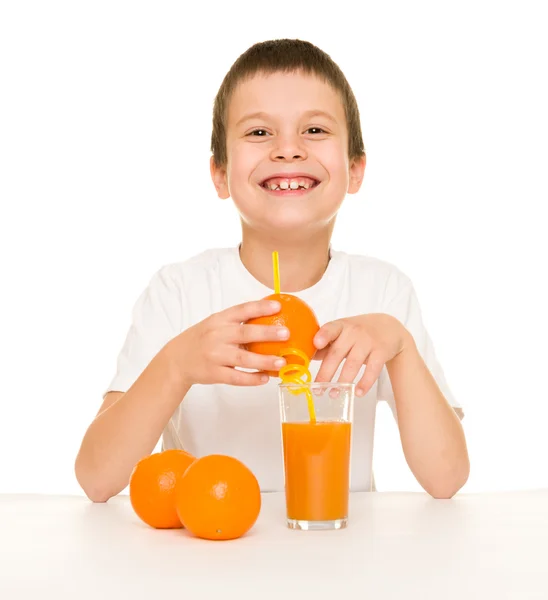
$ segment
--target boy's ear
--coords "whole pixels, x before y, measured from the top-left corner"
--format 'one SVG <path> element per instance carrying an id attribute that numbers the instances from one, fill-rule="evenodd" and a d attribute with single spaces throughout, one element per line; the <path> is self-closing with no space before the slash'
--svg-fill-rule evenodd
<path id="1" fill-rule="evenodd" d="M 349 170 L 350 178 L 348 192 L 349 194 L 353 194 L 358 192 L 360 188 L 363 181 L 365 168 L 366 164 L 366 156 L 364 152 L 363 156 L 356 158 L 352 159 Z"/>
<path id="2" fill-rule="evenodd" d="M 224 167 L 218 167 L 215 163 L 213 155 L 210 159 L 210 171 L 213 183 L 217 192 L 218 197 L 222 199 L 228 199 L 230 196 L 227 179 L 226 168 Z"/>

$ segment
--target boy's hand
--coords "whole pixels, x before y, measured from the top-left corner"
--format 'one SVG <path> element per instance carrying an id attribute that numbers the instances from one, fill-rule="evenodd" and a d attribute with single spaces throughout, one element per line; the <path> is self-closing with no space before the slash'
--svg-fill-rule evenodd
<path id="1" fill-rule="evenodd" d="M 242 344 L 258 341 L 277 341 L 289 338 L 289 332 L 285 327 L 245 324 L 249 319 L 275 314 L 281 310 L 280 303 L 267 300 L 262 300 L 244 303 L 214 314 L 186 330 L 172 340 L 175 359 L 184 382 L 189 385 L 198 384 L 212 384 L 221 383 L 239 386 L 250 386 L 261 385 L 269 381 L 269 376 L 262 371 L 276 371 L 287 362 L 281 357 L 261 355 L 244 350 Z M 259 370 L 255 373 L 241 372 L 234 367 Z"/>
<path id="2" fill-rule="evenodd" d="M 356 395 L 361 396 L 368 392 L 379 376 L 384 365 L 402 352 L 412 338 L 406 328 L 395 318 L 386 314 L 368 314 L 333 321 L 322 326 L 314 338 L 315 345 L 318 350 L 314 358 L 323 361 L 316 377 L 316 381 L 325 382 L 331 381 L 342 361 L 346 359 L 338 380 L 341 384 L 353 382 L 364 362 L 366 366 L 365 373 L 356 386 Z"/>

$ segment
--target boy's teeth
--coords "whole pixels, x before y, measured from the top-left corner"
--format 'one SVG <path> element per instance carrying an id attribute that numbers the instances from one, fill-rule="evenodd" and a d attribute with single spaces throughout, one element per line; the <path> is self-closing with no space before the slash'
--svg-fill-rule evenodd
<path id="1" fill-rule="evenodd" d="M 266 182 L 265 186 L 269 189 L 274 190 L 286 190 L 290 189 L 292 190 L 296 190 L 300 188 L 308 189 L 313 186 L 312 180 L 297 179 L 291 180 L 277 180 L 276 181 Z"/>

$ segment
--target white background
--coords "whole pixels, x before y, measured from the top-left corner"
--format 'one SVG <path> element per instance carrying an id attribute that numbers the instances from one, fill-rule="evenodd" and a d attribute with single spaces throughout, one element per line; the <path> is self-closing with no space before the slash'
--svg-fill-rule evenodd
<path id="1" fill-rule="evenodd" d="M 426 321 L 453 392 L 466 408 L 465 427 L 473 467 L 465 492 L 548 486 L 548 420 L 546 375 L 548 323 L 546 212 L 548 147 L 546 64 L 548 40 L 539 2 L 385 2 L 335 3 L 320 9 L 318 3 L 248 3 L 114 2 L 3 2 L 0 9 L 0 259 L 1 263 L 0 358 L 0 492 L 81 493 L 72 472 L 76 452 L 114 370 L 136 298 L 159 266 L 189 257 L 209 247 L 237 244 L 240 227 L 232 203 L 218 200 L 209 176 L 209 143 L 212 102 L 222 78 L 238 55 L 255 42 L 277 37 L 300 37 L 321 46 L 341 66 L 354 90 L 360 106 L 368 162 L 363 189 L 344 204 L 333 241 L 336 249 L 376 256 L 397 265 L 413 279 Z M 379 407 L 374 468 L 380 490 L 419 489 L 404 461 L 396 426 L 387 407 Z"/>

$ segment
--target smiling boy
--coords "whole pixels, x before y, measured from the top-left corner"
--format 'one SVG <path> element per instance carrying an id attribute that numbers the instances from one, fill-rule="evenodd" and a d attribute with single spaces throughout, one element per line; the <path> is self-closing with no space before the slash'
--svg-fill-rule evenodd
<path id="1" fill-rule="evenodd" d="M 231 198 L 241 218 L 242 238 L 239 247 L 208 250 L 186 261 L 161 267 L 137 301 L 130 330 L 118 358 L 118 367 L 97 415 L 86 432 L 75 465 L 77 480 L 92 501 L 105 501 L 125 488 L 135 462 L 152 451 L 161 435 L 163 448 L 182 448 L 197 456 L 218 452 L 239 458 L 255 473 L 263 491 L 281 491 L 284 487 L 276 381 L 262 372 L 280 368 L 280 358 L 257 355 L 242 349 L 248 341 L 287 339 L 287 332 L 278 328 L 244 324 L 249 318 L 276 313 L 280 306 L 260 299 L 273 292 L 271 252 L 278 249 L 283 271 L 282 291 L 297 295 L 313 307 L 322 326 L 314 341 L 318 350 L 310 370 L 317 381 L 357 381 L 351 471 L 352 490 L 373 489 L 372 464 L 375 411 L 378 400 L 388 401 L 396 417 L 406 461 L 421 486 L 435 498 L 451 498 L 468 479 L 469 463 L 459 404 L 453 399 L 423 323 L 417 298 L 410 280 L 394 266 L 372 258 L 347 254 L 330 247 L 336 216 L 347 194 L 359 192 L 364 173 L 365 159 L 358 108 L 347 80 L 329 56 L 312 44 L 298 40 L 276 40 L 256 44 L 238 58 L 224 80 L 215 99 L 212 140 L 211 175 L 219 198 Z"/>

